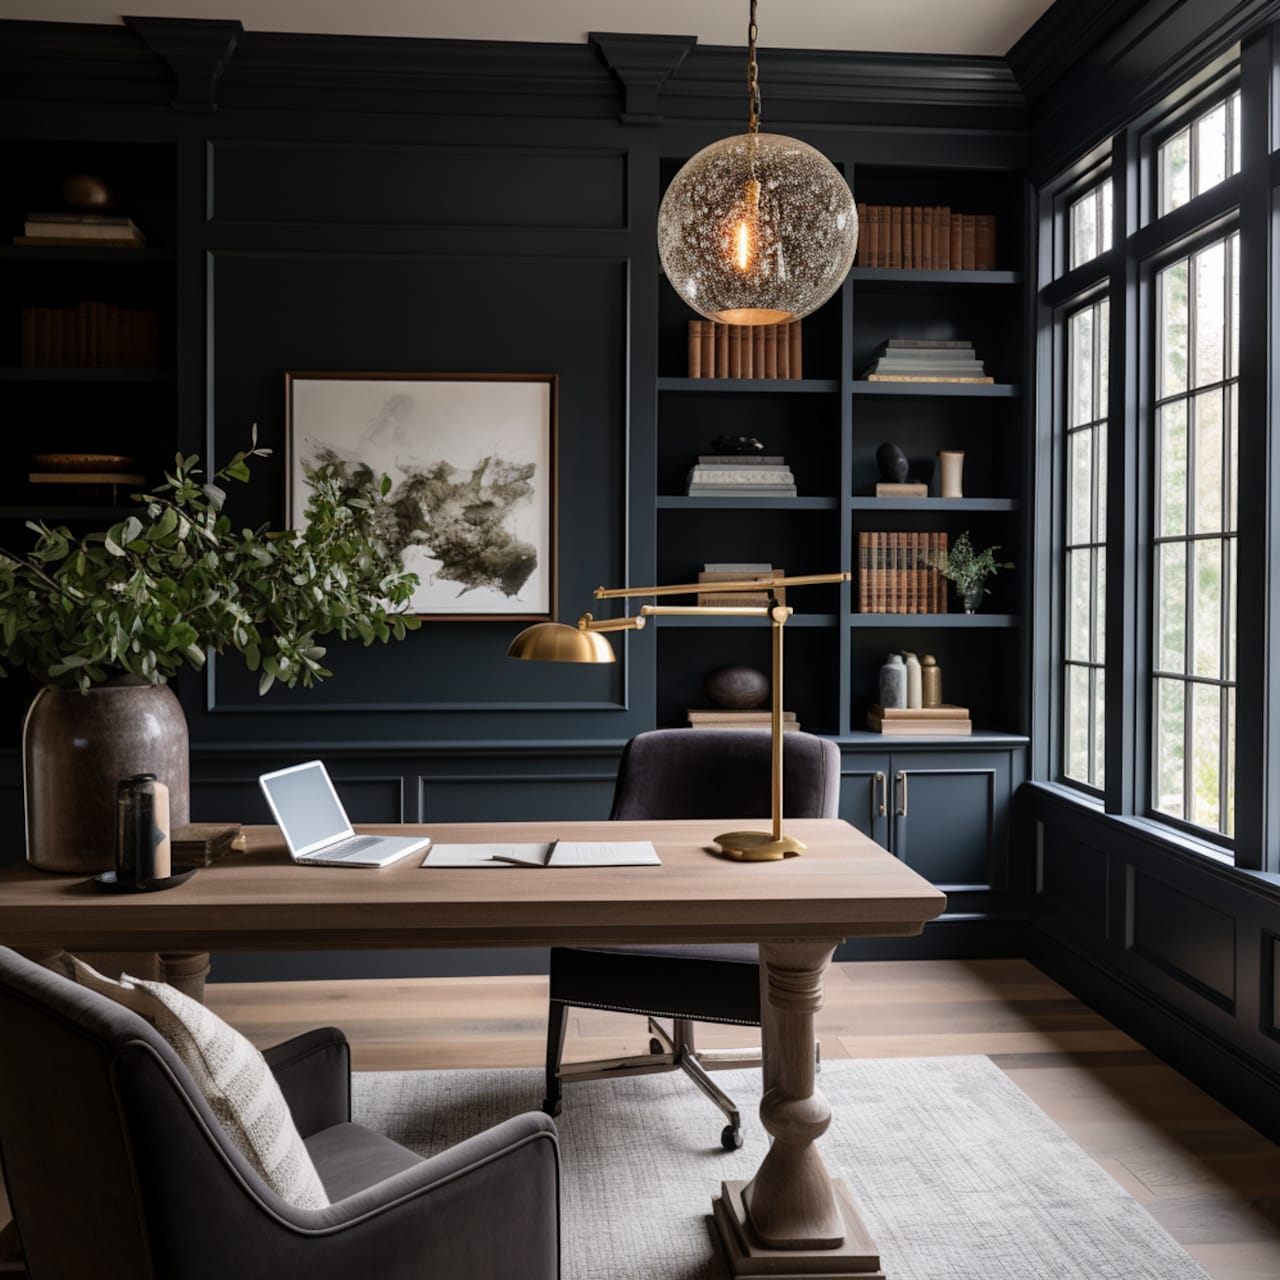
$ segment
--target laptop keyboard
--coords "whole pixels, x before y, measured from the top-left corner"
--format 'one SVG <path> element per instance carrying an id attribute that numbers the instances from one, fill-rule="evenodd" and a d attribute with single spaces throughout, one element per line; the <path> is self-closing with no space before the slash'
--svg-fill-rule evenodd
<path id="1" fill-rule="evenodd" d="M 350 837 L 317 851 L 317 856 L 323 856 L 326 860 L 343 859 L 354 856 L 379 842 L 380 837 L 364 835 Z"/>

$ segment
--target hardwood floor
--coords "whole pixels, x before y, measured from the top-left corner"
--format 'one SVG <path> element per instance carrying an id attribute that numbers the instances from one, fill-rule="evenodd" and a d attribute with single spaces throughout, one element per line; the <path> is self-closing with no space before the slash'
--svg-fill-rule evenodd
<path id="1" fill-rule="evenodd" d="M 867 962 L 832 966 L 824 1006 L 817 1020 L 824 1058 L 986 1054 L 1173 1234 L 1215 1280 L 1275 1280 L 1280 1274 L 1280 1150 L 1025 961 Z M 514 977 L 396 981 L 212 985 L 209 1004 L 264 1046 L 311 1027 L 331 1023 L 345 1029 L 359 1070 L 542 1065 L 546 1000 L 545 978 Z M 566 1059 L 646 1052 L 647 1038 L 642 1018 L 577 1009 L 569 1021 Z M 751 1044 L 751 1030 L 707 1025 L 698 1030 L 705 1045 Z"/>
<path id="2" fill-rule="evenodd" d="M 1280 1150 L 1023 960 L 861 963 L 834 965 L 828 975 L 826 1003 L 817 1020 L 824 1058 L 986 1054 L 1175 1236 L 1215 1280 L 1275 1280 L 1280 1274 Z M 351 1040 L 356 1070 L 542 1065 L 547 983 L 538 977 L 210 985 L 209 1005 L 263 1047 L 318 1025 L 340 1025 Z M 644 1052 L 648 1041 L 641 1018 L 578 1009 L 569 1020 L 566 1059 Z M 750 1029 L 706 1025 L 699 1032 L 707 1046 L 751 1044 Z M 0 1198 L 0 1223 L 9 1216 Z"/>

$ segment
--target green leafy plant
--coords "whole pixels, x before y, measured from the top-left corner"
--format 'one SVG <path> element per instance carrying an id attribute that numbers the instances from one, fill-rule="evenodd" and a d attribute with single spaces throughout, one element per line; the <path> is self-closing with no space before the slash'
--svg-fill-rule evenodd
<path id="1" fill-rule="evenodd" d="M 970 596 L 978 593 L 991 594 L 986 585 L 987 578 L 1001 569 L 1010 569 L 1014 567 L 1011 562 L 997 562 L 994 553 L 1000 549 L 998 545 L 975 552 L 967 530 L 959 535 L 947 553 L 941 568 L 942 575 L 952 581 L 961 596 Z"/>
<path id="2" fill-rule="evenodd" d="M 309 687 L 333 673 L 321 664 L 327 650 L 316 641 L 325 635 L 385 642 L 418 628 L 420 619 L 403 613 L 418 580 L 404 571 L 378 533 L 390 479 L 367 475 L 356 486 L 329 464 L 310 471 L 305 530 L 235 529 L 224 509 L 227 482 L 250 480 L 249 459 L 269 456 L 270 450 L 258 447 L 255 427 L 250 450 L 236 454 L 209 482 L 202 482 L 197 457 L 178 455 L 163 485 L 135 497 L 140 509 L 106 531 L 75 538 L 66 527 L 29 522 L 37 543 L 25 556 L 0 551 L 0 660 L 27 669 L 44 683 L 86 689 L 117 676 L 133 676 L 152 684 L 165 683 L 183 667 L 202 668 L 208 653 L 239 652 L 252 672 L 260 672 L 259 693 L 277 683 Z"/>

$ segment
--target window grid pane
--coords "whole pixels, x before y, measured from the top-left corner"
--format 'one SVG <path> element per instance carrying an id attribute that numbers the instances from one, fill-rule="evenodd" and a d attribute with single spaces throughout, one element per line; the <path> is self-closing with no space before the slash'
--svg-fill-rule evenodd
<path id="1" fill-rule="evenodd" d="M 1070 205 L 1068 213 L 1068 265 L 1071 270 L 1092 260 L 1112 247 L 1112 220 L 1113 198 L 1111 179 L 1107 178 L 1087 191 Z"/>
<path id="2" fill-rule="evenodd" d="M 1164 141 L 1159 148 L 1157 162 L 1159 194 L 1159 217 L 1169 213 L 1238 172 L 1240 167 L 1240 94 L 1238 90 L 1227 98 L 1213 105 Z"/>
<path id="3" fill-rule="evenodd" d="M 1106 564 L 1105 532 L 1109 306 L 1105 298 L 1077 310 L 1066 318 L 1067 343 L 1066 360 L 1066 544 L 1064 548 L 1063 713 L 1062 768 L 1064 777 L 1099 789 L 1104 785 L 1105 631 L 1104 603 Z M 1098 187 L 1085 198 L 1101 201 Z"/>
<path id="4" fill-rule="evenodd" d="M 1237 419 L 1235 346 L 1238 330 L 1239 236 L 1235 233 L 1165 267 L 1157 277 L 1156 293 L 1160 388 L 1154 417 L 1155 473 L 1153 592 L 1153 767 L 1151 801 L 1154 811 L 1226 836 L 1234 831 L 1235 608 Z M 1218 117 L 1203 116 L 1194 126 L 1195 136 L 1229 147 L 1232 111 L 1223 103 Z M 1195 143 L 1190 148 L 1193 173 L 1197 162 Z"/>

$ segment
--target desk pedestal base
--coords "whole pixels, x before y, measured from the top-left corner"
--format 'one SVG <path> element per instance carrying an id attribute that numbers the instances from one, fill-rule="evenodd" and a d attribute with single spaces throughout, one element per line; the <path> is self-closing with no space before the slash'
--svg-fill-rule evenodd
<path id="1" fill-rule="evenodd" d="M 723 1182 L 721 1196 L 713 1198 L 714 1218 L 728 1257 L 732 1277 L 766 1277 L 777 1280 L 885 1280 L 877 1248 L 841 1180 L 833 1180 L 837 1208 L 843 1221 L 844 1242 L 835 1248 L 790 1250 L 768 1248 L 758 1241 L 743 1203 L 742 1192 L 747 1184 L 739 1181 Z"/>

